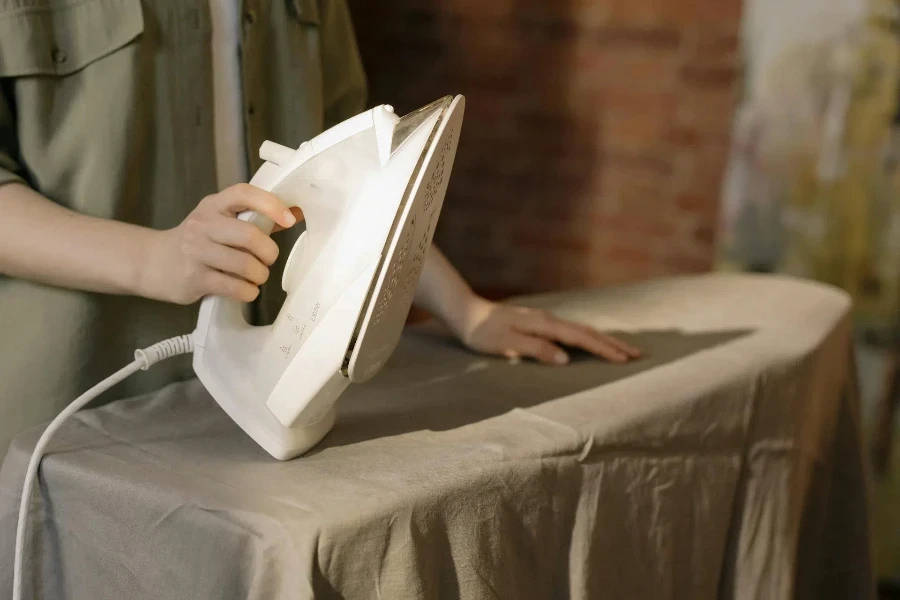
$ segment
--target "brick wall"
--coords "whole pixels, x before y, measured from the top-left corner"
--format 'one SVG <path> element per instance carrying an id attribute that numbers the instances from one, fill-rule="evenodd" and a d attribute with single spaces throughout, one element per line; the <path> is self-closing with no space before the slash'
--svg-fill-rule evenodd
<path id="1" fill-rule="evenodd" d="M 392 103 L 400 115 L 450 92 L 467 95 L 466 115 L 456 164 L 435 241 L 476 288 L 491 294 L 601 285 L 674 273 L 705 271 L 711 268 L 719 191 L 727 157 L 730 123 L 739 83 L 738 48 L 741 0 L 351 0 L 357 33 L 370 82 L 371 103 Z"/>

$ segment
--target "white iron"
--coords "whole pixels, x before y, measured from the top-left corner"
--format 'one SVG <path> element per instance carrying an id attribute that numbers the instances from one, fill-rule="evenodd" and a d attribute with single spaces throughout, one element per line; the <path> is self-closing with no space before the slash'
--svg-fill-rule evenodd
<path id="1" fill-rule="evenodd" d="M 397 346 L 440 213 L 456 152 L 464 110 L 464 98 L 447 96 L 399 119 L 389 106 L 378 106 L 332 128 L 294 150 L 267 141 L 259 149 L 264 163 L 249 183 L 277 195 L 287 207 L 300 206 L 308 227 L 290 251 L 281 284 L 288 295 L 272 326 L 249 326 L 237 301 L 211 296 L 202 301 L 194 342 L 193 367 L 201 382 L 232 419 L 272 456 L 283 461 L 307 452 L 327 434 L 335 422 L 335 402 L 350 383 L 366 382 L 380 370 Z M 239 216 L 270 234 L 274 223 L 257 213 L 247 212 Z"/>

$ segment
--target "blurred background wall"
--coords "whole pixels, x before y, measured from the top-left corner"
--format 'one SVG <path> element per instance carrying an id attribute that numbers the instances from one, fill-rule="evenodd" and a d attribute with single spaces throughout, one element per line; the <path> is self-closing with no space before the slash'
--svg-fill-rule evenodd
<path id="1" fill-rule="evenodd" d="M 857 354 L 867 427 L 874 431 L 873 454 L 877 468 L 875 523 L 879 572 L 884 577 L 900 576 L 900 430 L 897 423 L 900 363 L 900 117 L 896 107 L 900 77 L 900 13 L 897 0 L 381 0 L 349 0 L 370 85 L 370 103 L 391 103 L 401 114 L 447 94 L 464 93 L 469 101 L 460 147 L 436 241 L 479 292 L 492 297 L 551 289 L 604 285 L 659 276 L 731 268 L 789 273 L 834 284 L 853 294 L 861 330 Z"/>
<path id="2" fill-rule="evenodd" d="M 371 103 L 392 103 L 400 114 L 449 93 L 464 93 L 468 101 L 463 136 L 436 241 L 476 288 L 489 295 L 614 283 L 668 274 L 712 269 L 719 194 L 728 154 L 731 121 L 741 79 L 738 53 L 742 0 L 386 0 L 379 2 L 351 0 L 360 47 L 369 78 Z"/>

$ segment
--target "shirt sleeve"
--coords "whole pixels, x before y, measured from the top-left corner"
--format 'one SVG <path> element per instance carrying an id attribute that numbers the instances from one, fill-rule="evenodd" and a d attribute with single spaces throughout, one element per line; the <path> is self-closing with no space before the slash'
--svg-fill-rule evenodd
<path id="1" fill-rule="evenodd" d="M 349 9 L 345 0 L 320 1 L 321 30 L 324 90 L 325 124 L 326 129 L 365 110 L 367 101 L 367 82 L 357 43 Z"/>
<path id="2" fill-rule="evenodd" d="M 15 182 L 26 183 L 21 174 L 23 170 L 21 165 L 16 158 L 18 144 L 13 109 L 8 94 L 8 87 L 0 83 L 0 185 Z"/>

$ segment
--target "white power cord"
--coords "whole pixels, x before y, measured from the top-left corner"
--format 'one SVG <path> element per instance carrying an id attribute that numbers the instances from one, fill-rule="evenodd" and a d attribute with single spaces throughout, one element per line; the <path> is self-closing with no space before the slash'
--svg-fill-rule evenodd
<path id="1" fill-rule="evenodd" d="M 168 339 L 143 349 L 136 350 L 134 361 L 84 393 L 64 409 L 49 425 L 38 440 L 30 459 L 26 472 L 18 516 L 14 563 L 13 600 L 22 600 L 22 572 L 26 531 L 34 481 L 46 446 L 54 434 L 66 420 L 99 395 L 139 370 L 146 370 L 157 362 L 179 355 L 193 352 L 193 337 L 189 334 Z"/>

